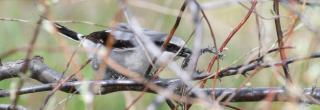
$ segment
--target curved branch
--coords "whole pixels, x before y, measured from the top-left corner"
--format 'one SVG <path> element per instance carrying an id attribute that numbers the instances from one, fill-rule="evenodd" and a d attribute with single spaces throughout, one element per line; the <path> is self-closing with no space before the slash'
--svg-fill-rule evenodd
<path id="1" fill-rule="evenodd" d="M 42 83 L 52 83 L 57 82 L 62 75 L 49 67 L 43 62 L 43 58 L 39 56 L 35 56 L 29 60 L 29 70 L 31 73 L 31 78 L 39 81 Z M 11 62 L 6 62 L 1 65 L 3 66 L 0 66 L 0 81 L 6 79 L 10 78 L 17 77 L 21 74 L 21 71 L 26 60 L 21 59 L 23 60 L 19 60 Z"/>

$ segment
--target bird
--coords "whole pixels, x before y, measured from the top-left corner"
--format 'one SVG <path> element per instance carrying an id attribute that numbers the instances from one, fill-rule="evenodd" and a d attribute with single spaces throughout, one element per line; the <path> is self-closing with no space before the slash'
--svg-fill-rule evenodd
<path id="1" fill-rule="evenodd" d="M 58 23 L 54 22 L 53 25 L 57 31 L 64 36 L 75 41 L 79 42 L 83 46 L 87 53 L 88 57 L 91 61 L 92 68 L 96 71 L 98 71 L 103 60 L 102 56 L 98 54 L 100 50 L 106 50 L 106 46 L 108 45 L 110 38 L 114 40 L 112 47 L 108 56 L 122 66 L 143 76 L 146 78 L 150 78 L 154 76 L 150 70 L 149 74 L 147 71 L 150 65 L 150 62 L 147 58 L 146 52 L 139 44 L 136 39 L 136 35 L 129 25 L 125 23 L 120 23 L 112 27 L 105 30 L 96 31 L 86 35 L 81 34 Z M 175 54 L 177 55 L 174 59 L 184 58 L 182 68 L 186 67 L 187 64 L 192 53 L 191 49 L 184 47 L 185 41 L 179 37 L 173 36 L 171 40 L 168 44 L 163 50 L 163 53 Z M 168 34 L 148 29 L 143 28 L 142 33 L 148 37 L 149 37 L 154 44 L 159 47 L 163 45 Z M 108 80 L 113 80 L 128 79 L 128 77 L 123 75 L 111 68 L 107 67 L 104 71 L 105 71 L 103 79 Z M 154 56 L 151 57 L 154 58 Z"/>

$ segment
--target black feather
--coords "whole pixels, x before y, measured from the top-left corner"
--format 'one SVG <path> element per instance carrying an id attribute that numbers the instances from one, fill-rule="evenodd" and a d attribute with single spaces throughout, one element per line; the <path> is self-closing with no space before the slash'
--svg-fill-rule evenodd
<path id="1" fill-rule="evenodd" d="M 58 32 L 74 40 L 79 41 L 80 39 L 78 37 L 78 33 L 67 28 L 57 23 L 54 23 L 55 28 L 56 26 L 57 31 L 60 31 Z"/>

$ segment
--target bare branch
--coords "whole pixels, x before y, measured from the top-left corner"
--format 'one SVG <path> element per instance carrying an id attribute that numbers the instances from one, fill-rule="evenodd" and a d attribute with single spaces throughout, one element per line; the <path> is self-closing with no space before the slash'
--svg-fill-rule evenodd
<path id="1" fill-rule="evenodd" d="M 201 91 L 205 93 L 209 96 L 213 96 L 217 97 L 223 95 L 234 95 L 230 102 L 245 102 L 258 101 L 262 100 L 267 97 L 268 94 L 275 94 L 275 98 L 271 101 L 285 101 L 289 100 L 289 96 L 284 88 L 276 88 L 266 87 L 264 88 L 244 88 L 240 89 L 234 88 L 219 88 L 211 89 L 213 88 L 203 89 L 192 89 L 190 93 L 187 98 L 198 98 L 194 91 Z M 31 78 L 47 84 L 42 84 L 37 86 L 27 87 L 21 89 L 17 92 L 19 95 L 24 94 L 40 92 L 53 90 L 56 85 L 57 85 L 56 81 L 61 77 L 61 73 L 55 71 L 43 63 L 43 58 L 37 56 L 30 59 L 29 64 L 29 71 L 32 73 Z M 92 85 L 101 85 L 101 90 L 95 93 L 97 95 L 106 94 L 119 91 L 143 91 L 145 87 L 144 83 L 139 83 L 135 81 L 129 80 L 114 80 L 92 81 L 75 81 L 74 79 L 62 84 L 60 90 L 69 93 L 79 93 L 76 89 L 85 83 Z M 18 60 L 18 61 L 2 63 L 4 64 L 0 68 L 0 78 L 1 80 L 13 77 L 17 77 L 23 67 L 25 60 Z M 320 88 L 304 88 L 302 94 L 304 95 L 299 96 L 301 102 L 317 104 L 320 99 Z M 175 88 L 172 89 L 176 94 L 181 95 L 181 87 L 184 85 L 181 79 L 159 79 L 152 83 L 161 87 L 166 88 L 170 86 L 178 86 Z M 0 97 L 6 97 L 10 95 L 10 90 L 0 90 Z M 308 58 L 313 58 L 320 57 L 320 53 L 309 56 Z M 288 63 L 294 62 L 298 58 L 284 61 Z M 145 92 L 154 93 L 158 93 L 153 90 L 149 89 Z M 299 59 L 307 59 L 302 57 Z M 267 65 L 259 65 L 262 66 L 269 66 Z M 194 103 L 194 101 L 190 101 L 192 102 L 187 103 Z"/>
<path id="2" fill-rule="evenodd" d="M 0 104 L 0 109 L 3 110 L 12 110 L 12 106 L 8 104 Z M 15 109 L 13 110 L 27 110 L 25 107 L 17 105 Z"/>
<path id="3" fill-rule="evenodd" d="M 299 61 L 304 60 L 316 58 L 318 58 L 320 57 L 320 53 L 318 51 L 317 53 L 313 53 L 307 56 L 293 58 L 289 58 L 285 59 L 282 61 L 273 62 L 265 63 L 257 61 L 249 63 L 249 64 L 238 65 L 236 66 L 230 67 L 223 69 L 222 70 L 218 72 L 218 76 L 216 77 L 221 78 L 227 76 L 235 75 L 240 73 L 241 74 L 245 73 L 258 68 L 267 68 L 275 66 L 280 66 L 284 64 L 288 65 L 289 64 Z M 201 75 L 197 75 L 193 76 L 193 79 L 198 80 L 202 80 L 205 78 L 207 79 L 215 77 L 214 73 L 213 75 L 203 74 L 199 74 Z"/>
<path id="4" fill-rule="evenodd" d="M 29 66 L 28 66 L 31 73 L 31 78 L 39 81 L 43 83 L 53 83 L 57 81 L 58 81 L 61 76 L 61 74 L 50 68 L 46 65 L 43 62 L 43 58 L 39 56 L 34 56 L 36 57 L 31 58 L 29 62 Z M 0 81 L 6 79 L 19 76 L 17 75 L 20 74 L 21 74 L 21 69 L 22 69 L 25 62 L 25 60 L 19 60 L 11 62 L 6 62 L 1 66 L 0 67 Z"/>
<path id="5" fill-rule="evenodd" d="M 231 100 L 231 102 L 251 102 L 260 101 L 266 98 L 268 94 L 275 94 L 272 101 L 286 101 L 290 100 L 290 97 L 285 89 L 281 87 L 263 87 L 259 88 L 240 88 L 242 89 L 235 88 L 231 88 L 199 89 L 204 92 L 209 96 L 213 96 L 212 91 L 216 91 L 214 93 L 215 97 L 219 97 L 219 96 L 223 95 L 227 97 L 231 95 L 235 95 Z M 102 81 L 82 81 L 68 82 L 62 85 L 62 91 L 69 93 L 79 93 L 75 92 L 75 88 L 79 87 L 83 83 L 95 85 L 101 85 L 101 89 L 100 93 L 96 93 L 96 95 L 100 95 L 120 91 L 143 91 L 145 87 L 144 84 L 141 84 L 134 81 L 128 80 L 106 80 Z M 300 102 L 312 104 L 319 104 L 320 98 L 320 88 L 304 88 L 301 96 L 300 96 Z M 27 87 L 22 89 L 17 93 L 22 94 L 34 93 L 38 92 L 49 91 L 53 89 L 56 83 L 52 83 L 50 84 L 45 84 L 31 87 Z M 167 87 L 173 84 L 181 83 L 181 80 L 177 79 L 173 79 L 169 80 L 160 80 L 154 81 L 154 84 L 164 87 Z M 2 90 L 0 93 L 0 97 L 6 97 L 10 95 L 9 91 Z M 189 98 L 197 98 L 197 96 L 191 93 Z M 149 89 L 145 92 L 153 93 L 157 93 Z M 193 103 L 192 101 L 188 103 Z M 224 101 L 225 99 L 220 100 Z"/>

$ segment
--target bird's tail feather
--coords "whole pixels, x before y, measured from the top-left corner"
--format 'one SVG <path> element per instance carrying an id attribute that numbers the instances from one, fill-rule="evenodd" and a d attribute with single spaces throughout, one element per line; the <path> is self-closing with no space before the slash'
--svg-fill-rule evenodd
<path id="1" fill-rule="evenodd" d="M 57 23 L 54 23 L 54 27 L 56 28 L 58 32 L 64 35 L 64 36 L 76 41 L 80 41 L 83 37 L 83 35 L 67 28 Z"/>

